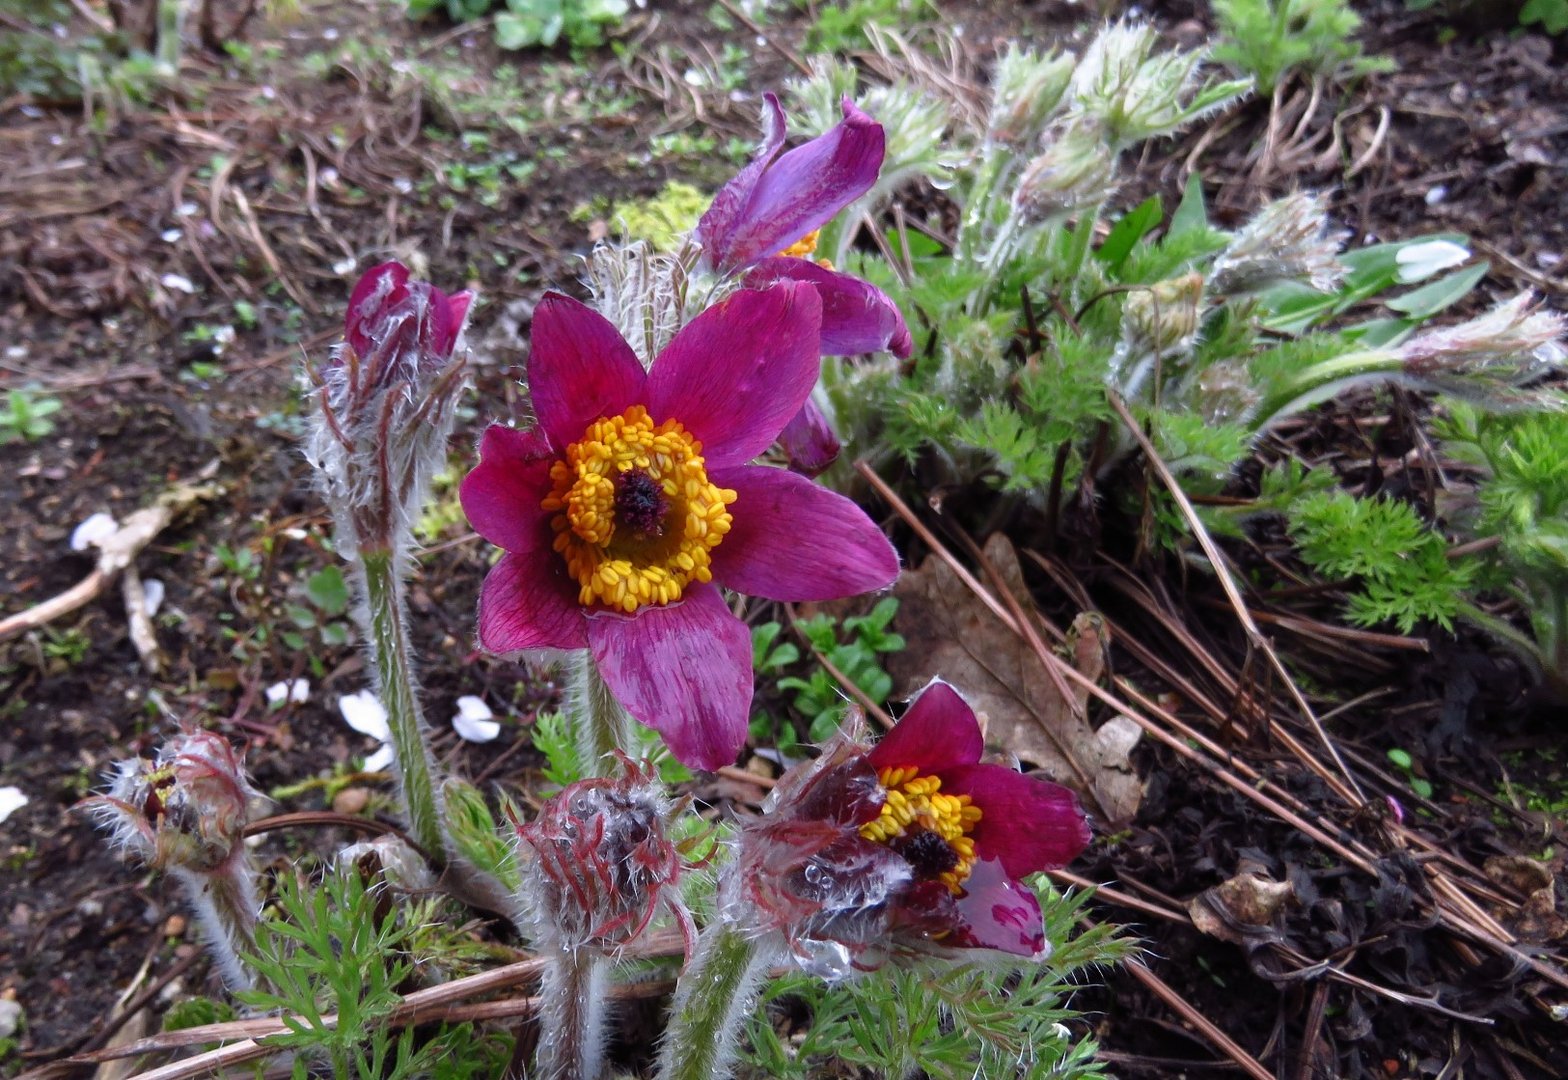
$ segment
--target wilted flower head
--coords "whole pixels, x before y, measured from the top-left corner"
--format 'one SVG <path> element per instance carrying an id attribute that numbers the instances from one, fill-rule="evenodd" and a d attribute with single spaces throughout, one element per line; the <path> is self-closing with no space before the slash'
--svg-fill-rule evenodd
<path id="1" fill-rule="evenodd" d="M 1179 277 L 1157 282 L 1147 288 L 1135 289 L 1127 295 L 1123 313 L 1123 334 L 1129 345 L 1139 352 L 1153 352 L 1166 355 L 1183 352 L 1191 347 L 1199 326 L 1204 287 L 1202 274 L 1190 273 Z"/>
<path id="2" fill-rule="evenodd" d="M 243 755 L 216 733 L 191 730 L 162 747 L 152 763 L 140 758 L 118 763 L 108 792 L 83 801 L 100 825 L 110 832 L 115 844 L 158 870 L 175 869 L 207 874 L 222 870 L 242 848 L 245 826 L 267 801 L 251 784 L 244 767 Z"/>
<path id="3" fill-rule="evenodd" d="M 813 289 L 786 283 L 764 290 L 741 289 L 687 323 L 647 371 L 605 318 L 567 297 L 549 293 L 535 312 L 527 379 L 539 425 L 529 432 L 492 424 L 483 437 L 480 463 L 461 484 L 461 501 L 474 528 L 507 552 L 483 583 L 479 614 L 479 644 L 492 653 L 588 648 L 609 690 L 636 720 L 661 732 L 677 759 L 708 770 L 731 763 L 745 740 L 753 684 L 750 630 L 731 613 L 716 583 L 753 595 L 792 601 L 829 599 L 884 588 L 896 577 L 899 560 L 885 537 L 856 504 L 789 471 L 747 464 L 774 443 L 787 422 L 799 412 L 818 377 L 821 300 Z"/>
<path id="4" fill-rule="evenodd" d="M 1076 120 L 1060 125 L 1046 135 L 1046 148 L 1025 166 L 1013 196 L 1014 209 L 1026 223 L 1042 224 L 1098 206 L 1113 196 L 1116 187 L 1117 155 L 1107 146 L 1099 129 L 1092 123 Z"/>
<path id="5" fill-rule="evenodd" d="M 986 949 L 1039 958 L 1048 951 L 1038 899 L 1020 879 L 1036 872 L 1065 865 L 1089 843 L 1088 825 L 1073 793 L 1057 785 L 1001 766 L 982 764 L 983 738 L 973 712 L 952 687 L 937 680 L 924 688 L 892 731 L 874 749 L 847 740 L 830 747 L 818 761 L 795 768 L 778 782 L 764 817 L 744 827 L 723 893 L 738 924 L 755 933 L 780 932 L 801 962 L 825 973 L 875 967 L 896 953 Z"/>
<path id="6" fill-rule="evenodd" d="M 1436 377 L 1447 374 L 1461 374 L 1474 369 L 1508 369 L 1525 379 L 1561 361 L 1562 352 L 1558 342 L 1564 332 L 1564 318 L 1557 313 L 1539 310 L 1540 301 L 1528 293 L 1522 293 L 1481 316 L 1455 326 L 1429 331 L 1411 338 L 1399 347 L 1398 355 L 1407 373 L 1419 377 Z"/>
<path id="7" fill-rule="evenodd" d="M 1346 272 L 1338 257 L 1344 233 L 1330 229 L 1325 199 L 1319 194 L 1294 193 L 1265 205 L 1231 240 L 1214 264 L 1210 277 L 1210 288 L 1215 295 L 1225 296 L 1256 292 L 1286 281 L 1301 281 L 1324 293 L 1336 288 Z"/>
<path id="8" fill-rule="evenodd" d="M 409 270 L 393 261 L 366 271 L 352 292 L 345 320 L 345 341 L 334 358 L 314 375 L 319 387 L 321 412 L 307 450 L 330 504 L 338 516 L 341 538 L 357 547 L 386 548 L 417 506 L 429 477 L 444 464 L 444 450 L 464 372 L 458 341 L 474 294 L 464 291 L 450 296 L 424 282 L 410 280 Z"/>
<path id="9" fill-rule="evenodd" d="M 517 834 L 534 855 L 534 863 L 522 870 L 524 915 L 551 946 L 569 951 L 584 949 L 611 955 L 633 941 L 654 920 L 662 904 L 678 920 L 689 949 L 696 932 L 679 893 L 679 879 L 685 865 L 681 848 L 668 837 L 668 829 L 682 807 L 671 803 L 652 767 L 639 766 L 622 756 L 623 777 L 580 780 L 545 802 L 535 820 L 517 824 Z"/>

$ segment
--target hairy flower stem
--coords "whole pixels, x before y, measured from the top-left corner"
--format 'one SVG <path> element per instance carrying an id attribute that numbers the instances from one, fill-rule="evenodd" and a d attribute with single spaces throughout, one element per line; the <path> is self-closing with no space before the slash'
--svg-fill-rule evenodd
<path id="1" fill-rule="evenodd" d="M 615 768 L 614 750 L 630 751 L 626 713 L 604 681 L 590 652 L 584 650 L 574 657 L 565 706 L 566 717 L 573 729 L 579 761 L 584 777 L 611 775 Z"/>
<path id="2" fill-rule="evenodd" d="M 260 904 L 250 864 L 243 847 L 238 847 L 224 865 L 209 873 L 201 873 L 182 867 L 172 867 L 170 872 L 185 890 L 191 907 L 195 913 L 207 946 L 230 991 L 251 990 L 254 986 L 254 981 L 241 958 L 243 954 L 254 950 L 254 932 Z"/>
<path id="3" fill-rule="evenodd" d="M 380 699 L 387 713 L 410 835 L 431 859 L 444 866 L 448 858 L 440 797 L 434 780 L 436 769 L 429 750 L 415 684 L 407 633 L 405 587 L 390 549 L 361 550 L 358 563 L 367 610 L 368 632 Z"/>
<path id="4" fill-rule="evenodd" d="M 542 1034 L 533 1075 L 546 1080 L 599 1080 L 604 1071 L 605 1034 L 611 960 L 602 954 L 584 948 L 560 950 L 548 955 L 550 962 L 542 977 L 540 996 L 543 1003 L 540 1020 Z"/>
<path id="5" fill-rule="evenodd" d="M 754 1008 L 756 991 L 776 956 L 776 948 L 765 942 L 749 938 L 736 929 L 721 922 L 709 926 L 701 936 L 695 957 L 681 976 L 675 992 L 670 1021 L 660 1053 L 658 1080 L 711 1080 L 729 1075 L 740 1028 Z"/>

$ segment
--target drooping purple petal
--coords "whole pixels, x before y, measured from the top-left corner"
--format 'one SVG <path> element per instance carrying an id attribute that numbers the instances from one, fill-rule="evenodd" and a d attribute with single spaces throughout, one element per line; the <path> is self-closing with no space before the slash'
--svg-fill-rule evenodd
<path id="1" fill-rule="evenodd" d="M 462 481 L 459 490 L 461 504 L 472 526 L 489 542 L 508 551 L 523 552 L 542 546 L 548 550 L 553 542 L 553 533 L 548 524 L 550 515 L 539 506 L 551 490 L 549 471 L 553 454 L 540 427 L 527 432 L 493 423 L 482 436 L 479 462 Z"/>
<path id="2" fill-rule="evenodd" d="M 782 601 L 828 600 L 890 587 L 899 572 L 898 555 L 887 538 L 854 502 L 791 471 L 760 466 L 709 471 L 715 484 L 736 490 L 731 531 L 711 554 L 714 578 L 728 587 L 750 595 Z"/>
<path id="3" fill-rule="evenodd" d="M 557 293 L 547 293 L 536 308 L 531 329 L 531 350 L 527 368 L 530 395 L 540 424 L 555 447 L 562 448 L 582 438 L 587 425 L 602 417 L 618 415 L 642 398 L 646 374 L 631 348 L 608 320 L 576 300 Z"/>
<path id="4" fill-rule="evenodd" d="M 905 713 L 867 757 L 875 770 L 913 766 L 923 774 L 943 773 L 943 791 L 951 793 L 945 777 L 952 768 L 971 766 L 978 762 L 984 751 L 983 735 L 972 709 L 951 685 L 939 680 L 934 680 L 915 696 Z"/>
<path id="5" fill-rule="evenodd" d="M 585 648 L 588 644 L 587 621 L 578 602 L 578 585 L 567 575 L 563 560 L 546 546 L 525 552 L 508 552 L 488 573 L 481 590 L 478 621 L 479 645 L 489 653 L 506 656 L 525 650 L 547 648 L 566 649 Z"/>
<path id="6" fill-rule="evenodd" d="M 732 239 L 740 226 L 749 201 L 762 175 L 772 164 L 782 149 L 786 134 L 786 120 L 776 94 L 766 93 L 764 97 L 763 121 L 764 135 L 758 155 L 733 178 L 722 187 L 700 219 L 695 232 L 708 264 L 715 267 L 722 263 L 732 244 Z"/>
<path id="7" fill-rule="evenodd" d="M 945 768 L 941 771 L 942 791 L 949 794 L 968 794 L 983 814 L 971 833 L 978 857 L 1000 860 L 1009 875 L 1019 878 L 1038 871 L 1062 867 L 1082 853 L 1092 837 L 1075 793 L 1055 783 L 999 766 L 978 764 Z"/>
<path id="8" fill-rule="evenodd" d="M 635 720 L 660 732 L 675 757 L 688 766 L 709 770 L 732 764 L 745 743 L 753 687 L 751 637 L 748 628 L 729 611 L 717 587 L 695 584 L 687 588 L 681 602 L 661 607 L 646 607 L 631 616 L 599 612 L 588 618 L 588 642 L 599 671 L 612 693 Z"/>
<path id="9" fill-rule="evenodd" d="M 698 228 L 705 247 L 705 257 L 716 272 L 723 276 L 782 250 L 823 224 L 872 187 L 880 170 L 886 148 L 883 128 L 845 97 L 843 103 L 844 119 L 829 132 L 778 156 L 753 175 L 750 167 L 731 183 L 738 184 L 744 176 L 750 191 L 734 191 L 717 218 Z"/>
<path id="10" fill-rule="evenodd" d="M 455 347 L 475 294 L 467 289 L 450 296 L 432 287 L 430 291 L 429 346 L 433 354 L 442 358 L 450 357 Z"/>
<path id="11" fill-rule="evenodd" d="M 901 359 L 908 357 L 912 349 L 912 339 L 904 319 L 897 306 L 886 293 L 863 279 L 828 269 L 806 258 L 782 256 L 762 259 L 744 278 L 747 287 L 761 288 L 781 280 L 790 280 L 809 284 L 816 288 L 823 303 L 821 346 L 823 355 L 855 355 L 887 351 Z"/>
<path id="12" fill-rule="evenodd" d="M 375 266 L 362 275 L 352 291 L 345 317 L 345 338 L 356 354 L 361 357 L 367 356 L 372 346 L 367 330 L 367 324 L 407 295 L 407 283 L 411 272 L 403 264 L 393 261 Z"/>
<path id="13" fill-rule="evenodd" d="M 809 396 L 806 403 L 780 434 L 779 441 L 788 458 L 790 469 L 809 477 L 814 477 L 830 466 L 840 453 L 841 445 L 827 417 Z"/>
<path id="14" fill-rule="evenodd" d="M 789 803 L 787 811 L 793 817 L 831 822 L 839 826 L 859 827 L 877 818 L 886 799 L 886 792 L 880 785 L 876 771 L 863 754 L 857 754 L 844 761 L 818 770 Z"/>
<path id="15" fill-rule="evenodd" d="M 763 290 L 741 289 L 700 314 L 680 330 L 656 360 L 647 380 L 646 405 L 655 423 L 678 418 L 701 443 L 709 469 L 745 464 L 768 448 L 806 400 L 820 372 L 819 338 L 821 303 L 813 289 L 785 283 Z"/>
<path id="16" fill-rule="evenodd" d="M 1016 880 L 995 859 L 983 859 L 976 863 L 963 885 L 964 892 L 957 900 L 957 924 L 950 935 L 943 939 L 941 943 L 966 948 L 987 948 L 1022 956 L 1037 957 L 1046 950 L 1043 920 L 1037 897 L 1027 886 Z"/>

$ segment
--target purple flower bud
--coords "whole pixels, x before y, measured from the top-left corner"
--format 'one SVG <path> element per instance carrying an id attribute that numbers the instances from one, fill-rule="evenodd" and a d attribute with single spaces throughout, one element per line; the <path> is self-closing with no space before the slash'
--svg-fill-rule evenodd
<path id="1" fill-rule="evenodd" d="M 680 847 L 668 837 L 667 830 L 680 808 L 668 799 L 652 768 L 641 768 L 622 755 L 623 778 L 594 778 L 574 783 L 546 802 L 534 820 L 516 825 L 519 837 L 533 852 L 536 862 L 524 872 L 523 915 L 536 926 L 541 939 L 568 953 L 582 949 L 612 955 L 635 939 L 655 918 L 662 904 L 676 917 L 690 947 L 695 931 L 679 892 L 679 878 L 685 867 Z"/>
<path id="2" fill-rule="evenodd" d="M 425 282 L 411 280 L 407 267 L 393 261 L 368 270 L 353 289 L 346 314 L 344 344 L 331 361 L 314 376 L 320 392 L 320 417 L 307 451 L 340 524 L 340 540 L 355 548 L 390 549 L 418 508 L 427 479 L 444 465 L 446 439 L 451 429 L 456 399 L 463 386 L 463 361 L 457 346 L 474 295 L 466 290 L 450 296 Z"/>

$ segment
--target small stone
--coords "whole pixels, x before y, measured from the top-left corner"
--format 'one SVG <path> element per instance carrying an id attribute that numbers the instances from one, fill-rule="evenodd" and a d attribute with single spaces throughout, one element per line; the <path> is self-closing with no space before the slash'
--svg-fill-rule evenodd
<path id="1" fill-rule="evenodd" d="M 370 794 L 367 788 L 355 787 L 350 787 L 337 792 L 332 801 L 332 807 L 335 812 L 346 815 L 357 815 L 364 811 L 368 803 Z"/>
<path id="2" fill-rule="evenodd" d="M 184 915 L 176 913 L 169 916 L 164 925 L 164 933 L 166 937 L 175 938 L 182 937 L 187 929 L 188 921 Z"/>

